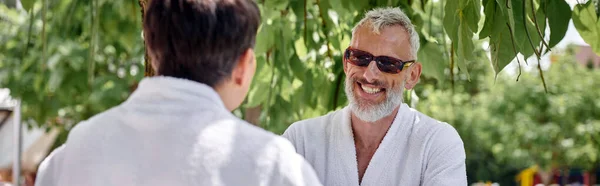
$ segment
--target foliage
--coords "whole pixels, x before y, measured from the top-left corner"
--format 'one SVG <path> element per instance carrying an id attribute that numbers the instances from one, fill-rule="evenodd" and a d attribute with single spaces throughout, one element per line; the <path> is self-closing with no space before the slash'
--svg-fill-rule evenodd
<path id="1" fill-rule="evenodd" d="M 250 92 L 247 104 L 236 113 L 243 117 L 245 109 L 257 107 L 262 109 L 259 123 L 277 133 L 282 132 L 291 122 L 320 115 L 345 105 L 346 101 L 343 92 L 343 76 L 341 56 L 351 39 L 351 29 L 367 10 L 378 7 L 391 6 L 401 7 L 413 21 L 420 35 L 422 48 L 418 51 L 419 61 L 424 64 L 423 75 L 439 85 L 452 84 L 475 78 L 466 70 L 479 63 L 490 63 L 496 75 L 519 54 L 529 57 L 538 57 L 546 53 L 564 37 L 572 12 L 565 0 L 461 0 L 450 3 L 446 1 L 376 0 L 362 1 L 326 0 L 294 0 L 290 1 L 274 0 L 265 0 L 260 3 L 263 24 L 259 31 L 257 49 L 259 66 L 253 87 Z M 590 26 L 578 30 L 586 29 L 589 36 L 583 38 L 589 43 L 600 43 L 597 39 L 600 32 Z M 476 52 L 481 44 L 480 40 L 489 42 L 491 60 L 479 57 L 483 54 Z M 576 12 L 572 14 L 574 20 L 582 19 L 586 25 L 598 22 L 589 14 L 583 15 Z M 550 36 L 545 35 L 546 28 L 550 29 Z M 584 6 L 591 6 L 591 1 Z M 588 8 L 586 12 L 595 11 Z M 592 44 L 595 50 L 599 47 Z"/>
<path id="2" fill-rule="evenodd" d="M 35 4 L 29 13 L 8 8 L 0 4 L 0 79 L 0 87 L 10 88 L 12 96 L 20 98 L 23 104 L 23 114 L 29 124 L 43 126 L 70 127 L 76 123 L 121 102 L 129 95 L 131 86 L 143 76 L 143 46 L 139 44 L 143 41 L 140 36 L 141 22 L 137 1 L 114 1 L 96 0 L 92 1 L 74 0 L 64 0 L 62 1 L 44 1 Z"/>
<path id="3" fill-rule="evenodd" d="M 428 85 L 420 92 L 421 98 L 417 109 L 440 120 L 453 124 L 459 132 L 465 143 L 470 177 L 482 180 L 513 180 L 509 177 L 502 177 L 503 173 L 512 176 L 511 171 L 524 169 L 536 163 L 545 169 L 567 167 L 577 167 L 590 170 L 600 165 L 600 103 L 597 99 L 600 95 L 600 70 L 588 69 L 574 61 L 574 54 L 572 48 L 553 63 L 548 73 L 549 93 L 545 92 L 539 85 L 536 73 L 524 73 L 520 81 L 497 81 L 494 85 L 483 83 L 478 85 L 485 85 L 482 91 L 475 94 L 461 91 L 453 94 Z M 511 78 L 503 75 L 500 79 Z"/>
<path id="4" fill-rule="evenodd" d="M 249 120 L 254 109 L 259 111 L 258 124 L 274 133 L 282 133 L 292 122 L 321 115 L 346 105 L 343 89 L 342 52 L 350 43 L 352 28 L 367 10 L 377 7 L 390 6 L 401 7 L 415 24 L 421 39 L 421 48 L 418 52 L 419 61 L 423 64 L 423 79 L 414 94 L 421 96 L 420 110 L 457 126 L 467 145 L 469 166 L 485 167 L 496 174 L 478 173 L 474 178 L 483 178 L 487 175 L 510 174 L 511 170 L 533 162 L 542 164 L 579 165 L 598 161 L 592 150 L 598 150 L 597 137 L 588 132 L 596 130 L 598 111 L 593 93 L 583 94 L 577 83 L 557 83 L 575 78 L 589 86 L 599 87 L 591 77 L 598 78 L 597 72 L 589 72 L 567 65 L 562 69 L 556 68 L 568 62 L 561 62 L 547 73 L 549 93 L 545 94 L 534 74 L 525 74 L 522 81 L 514 82 L 514 77 L 495 76 L 520 53 L 527 57 L 544 55 L 564 37 L 568 23 L 571 19 L 586 42 L 590 44 L 597 54 L 600 49 L 598 12 L 598 1 L 589 1 L 585 4 L 578 4 L 572 12 L 564 0 L 442 0 L 258 0 L 262 21 L 255 48 L 258 63 L 253 85 L 245 104 L 234 113 Z M 23 115 L 32 126 L 69 128 L 78 122 L 119 103 L 126 99 L 142 76 L 144 51 L 141 35 L 141 11 L 137 0 L 114 1 L 104 0 L 21 0 L 24 10 L 17 10 L 0 4 L 0 87 L 10 88 L 12 96 L 23 101 Z M 552 144 L 572 144 L 575 150 L 561 156 L 552 153 L 549 160 L 547 153 Z M 546 133 L 527 132 L 523 129 L 541 126 Z M 453 108 L 484 108 L 463 113 Z M 480 47 L 485 42 L 489 43 L 489 53 Z M 556 134 L 556 124 L 561 127 L 558 134 L 550 137 L 541 134 Z M 573 69 L 564 74 L 556 72 L 564 69 Z M 544 35 L 547 27 L 551 35 Z M 486 85 L 495 81 L 495 86 Z M 482 144 L 482 149 L 473 147 Z M 476 121 L 489 121 L 482 124 Z"/>

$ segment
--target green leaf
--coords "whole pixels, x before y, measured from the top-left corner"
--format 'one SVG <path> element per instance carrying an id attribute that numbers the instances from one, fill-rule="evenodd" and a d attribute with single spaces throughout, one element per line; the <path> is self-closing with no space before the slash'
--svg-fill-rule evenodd
<path id="1" fill-rule="evenodd" d="M 502 10 L 503 14 L 503 16 L 508 17 L 508 23 L 512 29 L 513 34 L 514 34 L 515 20 L 515 16 L 513 15 L 513 11 L 512 0 L 496 0 L 498 7 Z"/>
<path id="2" fill-rule="evenodd" d="M 423 63 L 423 75 L 427 76 L 432 77 L 438 80 L 438 82 L 443 82 L 444 78 L 444 71 L 448 65 L 446 60 L 444 59 L 444 55 L 442 51 L 440 51 L 441 48 L 437 45 L 433 43 L 426 43 L 418 52 L 418 56 L 419 62 Z"/>
<path id="3" fill-rule="evenodd" d="M 585 4 L 579 4 L 575 6 L 572 17 L 573 17 L 573 23 L 575 27 L 580 34 L 584 41 L 590 45 L 594 52 L 598 55 L 600 55 L 600 22 L 598 22 L 598 18 L 596 15 L 595 8 L 591 1 L 589 1 Z"/>
<path id="4" fill-rule="evenodd" d="M 470 4 L 472 0 L 458 0 L 458 5 L 459 9 L 464 9 L 467 5 L 468 7 L 469 2 Z M 451 3 L 455 3 L 457 2 L 453 2 Z"/>
<path id="5" fill-rule="evenodd" d="M 268 92 L 271 88 L 271 74 L 273 69 L 268 66 L 265 61 L 264 57 L 257 58 L 257 69 L 256 74 L 253 79 L 253 83 L 251 88 L 248 94 L 246 106 L 249 107 L 254 107 L 259 105 L 266 101 L 268 97 Z"/>
<path id="6" fill-rule="evenodd" d="M 469 2 L 462 12 L 464 12 L 464 16 L 462 17 L 467 23 L 472 31 L 476 32 L 479 30 L 478 25 L 481 15 L 481 0 L 469 0 Z"/>
<path id="7" fill-rule="evenodd" d="M 546 15 L 543 9 L 544 8 L 540 6 L 537 10 L 536 13 L 536 22 L 539 28 L 539 31 L 538 29 L 534 27 L 535 31 L 534 35 L 539 37 L 538 41 L 540 41 L 541 42 L 543 37 L 545 37 L 545 32 L 547 24 L 546 19 L 547 16 Z M 542 34 L 541 36 L 539 35 Z"/>
<path id="8" fill-rule="evenodd" d="M 513 45 L 510 33 L 507 26 L 504 26 L 499 35 L 494 35 L 490 36 L 491 59 L 492 66 L 494 70 L 496 76 L 502 70 L 516 57 L 516 53 L 513 49 Z"/>
<path id="9" fill-rule="evenodd" d="M 304 18 L 304 2 L 307 0 L 291 0 L 289 4 L 291 8 L 296 16 L 299 22 L 303 22 Z"/>
<path id="10" fill-rule="evenodd" d="M 302 59 L 306 57 L 307 53 L 307 49 L 305 43 L 304 44 L 304 39 L 301 37 L 294 42 L 294 45 L 295 51 L 298 57 Z"/>
<path id="11" fill-rule="evenodd" d="M 22 7 L 28 12 L 32 10 L 30 9 L 32 9 L 35 2 L 35 0 L 20 0 Z"/>
<path id="12" fill-rule="evenodd" d="M 255 53 L 259 55 L 267 52 L 275 43 L 274 37 L 273 26 L 270 26 L 265 23 L 263 23 L 260 29 L 256 38 L 256 40 Z"/>
<path id="13" fill-rule="evenodd" d="M 351 7 L 353 7 L 354 10 L 363 10 L 369 5 L 369 1 L 364 0 L 361 0 L 357 1 L 349 1 L 352 2 Z M 346 0 L 341 0 L 344 1 Z"/>
<path id="14" fill-rule="evenodd" d="M 498 14 L 499 12 L 501 17 L 501 11 L 497 11 L 496 8 L 496 1 L 490 0 L 488 0 L 485 5 L 484 9 L 485 19 L 484 25 L 482 29 L 479 34 L 479 39 L 482 39 L 487 37 L 491 35 L 493 30 L 492 26 L 496 23 L 495 20 L 497 16 L 497 12 Z"/>
<path id="15" fill-rule="evenodd" d="M 457 46 L 455 49 L 457 56 L 457 63 L 460 70 L 466 73 L 468 78 L 469 80 L 470 78 L 466 64 L 467 60 L 473 62 L 473 55 L 474 47 L 472 39 L 474 34 L 473 33 L 468 25 L 462 22 L 461 23 L 459 27 L 459 34 Z"/>
<path id="16" fill-rule="evenodd" d="M 473 17 L 474 12 L 480 12 L 480 7 L 476 8 L 472 5 L 480 2 L 477 0 L 479 2 L 465 1 L 461 1 L 458 3 L 446 3 L 444 19 L 444 27 L 448 35 L 453 42 L 457 59 L 457 64 L 461 71 L 464 71 L 469 78 L 468 70 L 466 64 L 467 61 L 473 61 L 474 56 L 473 55 L 474 46 L 472 38 L 473 38 L 474 32 L 471 28 L 476 28 L 478 27 L 477 23 L 480 18 L 467 18 L 469 17 Z M 464 9 L 460 9 L 463 4 Z"/>
<path id="17" fill-rule="evenodd" d="M 446 3 L 445 8 L 444 10 L 445 14 L 443 18 L 443 23 L 445 31 L 452 41 L 456 41 L 458 37 L 458 32 L 459 18 L 459 8 L 457 3 Z"/>
<path id="18" fill-rule="evenodd" d="M 267 7 L 277 10 L 281 10 L 285 9 L 288 4 L 288 0 L 266 0 L 264 6 Z"/>
<path id="19" fill-rule="evenodd" d="M 290 66 L 293 73 L 295 77 L 297 77 L 300 81 L 304 82 L 306 70 L 304 65 L 300 59 L 297 55 L 293 55 L 291 60 L 290 61 Z"/>
<path id="20" fill-rule="evenodd" d="M 522 54 L 527 58 L 532 55 L 534 51 L 529 40 L 533 34 L 532 32 L 529 32 L 529 36 L 528 36 L 525 24 L 524 17 L 526 16 L 523 11 L 524 11 L 523 1 L 519 0 L 512 0 L 512 8 L 513 8 L 512 12 L 514 16 L 514 28 L 513 26 L 514 35 L 518 51 Z"/>
<path id="21" fill-rule="evenodd" d="M 329 0 L 329 6 L 337 12 L 340 15 L 349 11 L 345 8 L 347 7 L 342 5 L 344 4 L 342 3 L 348 3 L 348 1 L 344 0 Z M 342 6 L 340 6 L 341 4 Z"/>
<path id="22" fill-rule="evenodd" d="M 563 0 L 547 0 L 547 10 L 548 22 L 550 29 L 550 36 L 549 47 L 553 47 L 561 41 L 564 37 L 567 31 L 569 22 L 572 13 L 570 8 L 568 4 Z"/>

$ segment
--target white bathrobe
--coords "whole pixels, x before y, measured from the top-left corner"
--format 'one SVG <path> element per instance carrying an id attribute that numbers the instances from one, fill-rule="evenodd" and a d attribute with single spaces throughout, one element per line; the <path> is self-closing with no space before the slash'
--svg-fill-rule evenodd
<path id="1" fill-rule="evenodd" d="M 306 120 L 295 123 L 289 127 L 283 136 L 289 139 L 295 146 L 297 152 L 305 157 L 315 170 L 321 182 L 326 186 L 424 186 L 462 186 L 467 185 L 465 162 L 465 153 L 463 143 L 455 129 L 446 123 L 439 122 L 413 109 L 409 108 L 407 104 L 402 104 L 392 125 L 371 160 L 362 179 L 362 183 L 359 184 L 356 152 L 350 120 L 351 109 L 347 107 L 320 117 Z"/>
<path id="2" fill-rule="evenodd" d="M 275 186 L 288 185 L 307 186 L 320 185 L 317 177 L 308 163 L 296 153 L 292 145 L 286 139 L 263 130 L 235 117 L 225 107 L 218 94 L 210 86 L 186 80 L 166 77 L 145 78 L 126 102 L 77 125 L 71 132 L 65 145 L 56 150 L 40 164 L 36 186 L 202 186 L 230 186 L 253 185 Z"/>

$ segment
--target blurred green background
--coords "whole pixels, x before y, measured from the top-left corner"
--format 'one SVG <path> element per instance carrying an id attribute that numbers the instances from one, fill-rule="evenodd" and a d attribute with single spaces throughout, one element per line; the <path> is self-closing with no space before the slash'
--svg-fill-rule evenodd
<path id="1" fill-rule="evenodd" d="M 449 123 L 457 129 L 465 144 L 469 182 L 491 181 L 509 185 L 514 183 L 516 174 L 532 165 L 539 165 L 542 170 L 577 168 L 585 171 L 596 172 L 600 164 L 600 63 L 593 64 L 600 54 L 600 29 L 598 1 L 532 0 L 315 0 L 258 0 L 262 18 L 256 47 L 258 66 L 248 98 L 235 114 L 270 131 L 280 134 L 293 122 L 322 115 L 345 106 L 347 102 L 343 89 L 342 52 L 350 42 L 352 28 L 367 10 L 377 7 L 399 6 L 407 13 L 415 25 L 421 38 L 419 60 L 424 66 L 421 81 L 414 90 L 405 91 L 405 101 L 418 110 L 435 118 Z M 69 130 L 77 123 L 124 101 L 144 76 L 146 71 L 142 33 L 142 6 L 146 0 L 20 0 L 0 0 L 0 87 L 10 89 L 10 96 L 22 100 L 24 122 L 31 127 L 57 128 L 63 131 L 55 142 L 55 147 L 63 143 Z M 567 33 L 570 20 L 587 45 L 557 46 Z"/>

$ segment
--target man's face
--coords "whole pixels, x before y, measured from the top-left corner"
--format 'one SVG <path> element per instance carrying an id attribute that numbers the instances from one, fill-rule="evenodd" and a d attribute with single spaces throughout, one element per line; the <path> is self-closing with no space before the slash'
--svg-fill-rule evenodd
<path id="1" fill-rule="evenodd" d="M 376 62 L 372 62 L 366 67 L 357 66 L 350 63 L 344 62 L 344 70 L 346 74 L 346 85 L 345 90 L 349 100 L 352 111 L 359 119 L 369 122 L 373 122 L 391 114 L 402 102 L 402 95 L 406 80 L 410 73 L 410 67 L 405 67 L 400 73 L 394 74 L 382 72 L 378 68 Z M 411 53 L 410 37 L 406 30 L 400 26 L 390 26 L 380 30 L 380 34 L 374 33 L 368 23 L 357 28 L 354 33 L 350 45 L 351 48 L 361 50 L 372 54 L 375 56 L 386 56 L 391 57 L 405 61 L 413 60 L 414 58 Z"/>

